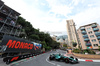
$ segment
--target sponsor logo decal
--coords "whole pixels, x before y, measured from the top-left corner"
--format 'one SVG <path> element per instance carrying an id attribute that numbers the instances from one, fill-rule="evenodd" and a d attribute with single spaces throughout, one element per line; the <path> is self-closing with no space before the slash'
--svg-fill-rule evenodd
<path id="1" fill-rule="evenodd" d="M 22 42 L 14 40 L 9 40 L 7 44 L 6 44 L 8 48 L 12 48 L 19 49 L 32 49 L 33 48 L 33 44 Z"/>
<path id="2" fill-rule="evenodd" d="M 35 50 L 39 49 L 39 47 L 35 45 L 34 44 L 34 48 Z"/>
<path id="3" fill-rule="evenodd" d="M 12 61 L 16 60 L 20 57 L 18 56 L 16 57 L 14 57 L 10 60 Z"/>

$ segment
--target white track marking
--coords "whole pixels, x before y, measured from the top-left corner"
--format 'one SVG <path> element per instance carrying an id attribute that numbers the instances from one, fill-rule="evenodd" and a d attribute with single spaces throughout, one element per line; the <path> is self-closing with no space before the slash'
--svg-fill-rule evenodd
<path id="1" fill-rule="evenodd" d="M 100 60 L 93 60 L 93 62 L 100 62 Z"/>
<path id="2" fill-rule="evenodd" d="M 87 59 L 77 59 L 80 61 L 85 61 Z M 91 60 L 94 62 L 100 62 L 100 60 Z"/>
<path id="3" fill-rule="evenodd" d="M 48 56 L 46 59 L 47 62 L 53 65 L 61 66 L 61 65 L 53 63 L 47 60 L 50 58 Z M 55 54 L 59 52 L 60 51 L 56 50 L 56 53 L 53 54 Z"/>
<path id="4" fill-rule="evenodd" d="M 61 65 L 53 63 L 49 61 L 48 60 L 49 57 L 47 57 L 46 60 L 47 62 L 53 65 L 61 66 Z"/>
<path id="5" fill-rule="evenodd" d="M 47 62 L 53 65 L 57 65 L 54 63 L 50 62 L 47 60 L 48 58 L 47 56 L 46 60 Z"/>
<path id="6" fill-rule="evenodd" d="M 58 65 L 56 66 L 62 66 L 60 65 L 56 64 Z"/>
<path id="7" fill-rule="evenodd" d="M 80 61 L 86 61 L 83 59 L 77 59 Z"/>

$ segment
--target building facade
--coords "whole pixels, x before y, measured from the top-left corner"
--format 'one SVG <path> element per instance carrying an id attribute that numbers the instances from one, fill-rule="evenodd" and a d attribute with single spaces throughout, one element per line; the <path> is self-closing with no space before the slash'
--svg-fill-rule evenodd
<path id="1" fill-rule="evenodd" d="M 51 38 L 55 41 L 56 41 L 57 36 L 53 35 Z"/>
<path id="2" fill-rule="evenodd" d="M 58 36 L 56 37 L 56 41 L 60 43 L 60 47 L 64 47 L 63 46 L 65 43 L 67 46 L 68 42 L 68 38 L 67 35 L 61 35 L 63 36 Z"/>
<path id="3" fill-rule="evenodd" d="M 85 25 L 80 27 L 77 31 L 80 41 L 82 49 L 84 50 L 85 49 L 98 49 L 98 46 L 100 46 L 100 27 L 97 23 L 93 23 L 91 24 Z"/>
<path id="4" fill-rule="evenodd" d="M 18 18 L 20 14 L 20 13 L 17 12 L 11 8 L 6 5 L 5 4 L 4 2 L 0 0 L 0 39 L 1 41 L 2 36 L 6 34 L 9 35 L 15 36 L 19 36 L 20 35 L 20 31 L 22 27 L 20 27 L 22 26 L 16 23 Z"/>
<path id="5" fill-rule="evenodd" d="M 73 48 L 75 48 L 73 46 L 73 42 L 76 42 L 77 44 L 76 48 L 78 48 L 78 43 L 79 45 L 78 41 L 77 32 L 75 26 L 75 24 L 73 20 L 69 20 L 65 21 L 67 22 L 67 31 L 69 44 L 68 45 Z"/>

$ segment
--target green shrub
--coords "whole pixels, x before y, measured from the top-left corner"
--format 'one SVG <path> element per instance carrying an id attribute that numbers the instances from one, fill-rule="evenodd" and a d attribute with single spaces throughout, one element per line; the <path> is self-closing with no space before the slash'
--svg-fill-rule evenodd
<path id="1" fill-rule="evenodd" d="M 77 44 L 76 42 L 72 42 L 74 48 L 75 46 L 76 48 Z"/>
<path id="2" fill-rule="evenodd" d="M 44 48 L 47 50 L 51 50 L 51 47 L 48 46 Z"/>
<path id="3" fill-rule="evenodd" d="M 82 51 L 78 49 L 74 49 L 73 52 L 75 53 L 79 53 L 86 54 L 84 53 L 92 54 L 96 54 L 93 50 L 89 49 L 84 50 Z"/>
<path id="4" fill-rule="evenodd" d="M 100 51 L 100 45 L 98 50 Z"/>
<path id="5" fill-rule="evenodd" d="M 75 53 L 79 53 L 82 52 L 78 49 L 74 49 L 73 52 Z"/>
<path id="6" fill-rule="evenodd" d="M 93 50 L 89 49 L 87 49 L 82 52 L 86 53 L 91 54 L 96 54 Z"/>

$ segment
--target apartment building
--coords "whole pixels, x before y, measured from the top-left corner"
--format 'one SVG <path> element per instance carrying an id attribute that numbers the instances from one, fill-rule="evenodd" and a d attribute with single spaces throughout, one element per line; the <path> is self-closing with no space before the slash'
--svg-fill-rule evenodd
<path id="1" fill-rule="evenodd" d="M 67 44 L 73 48 L 73 42 L 76 42 L 77 44 L 76 48 L 78 48 L 79 42 L 78 43 L 77 31 L 76 30 L 74 21 L 72 19 L 70 20 L 65 21 L 67 22 L 67 31 L 69 44 Z"/>
<path id="2" fill-rule="evenodd" d="M 17 23 L 16 23 L 19 15 L 21 14 L 19 13 L 6 5 L 3 1 L 0 0 L 0 41 L 1 39 L 4 34 L 16 36 L 19 36 L 21 28 L 23 27 Z"/>
<path id="3" fill-rule="evenodd" d="M 95 49 L 93 50 L 98 49 L 98 46 L 100 46 L 100 26 L 96 23 L 90 23 L 92 24 L 85 25 L 80 27 L 77 31 L 80 41 L 83 51 L 85 49 Z"/>

